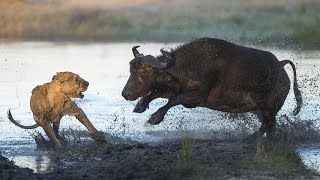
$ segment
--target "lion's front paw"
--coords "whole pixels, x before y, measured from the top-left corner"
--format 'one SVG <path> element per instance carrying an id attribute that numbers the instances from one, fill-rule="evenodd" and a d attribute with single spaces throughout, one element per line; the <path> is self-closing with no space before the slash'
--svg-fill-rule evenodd
<path id="1" fill-rule="evenodd" d="M 104 135 L 100 133 L 96 133 L 92 135 L 92 137 L 95 141 L 102 142 L 106 142 Z"/>
<path id="2" fill-rule="evenodd" d="M 59 150 L 63 149 L 63 147 L 60 142 L 52 142 L 53 146 L 55 150 Z"/>

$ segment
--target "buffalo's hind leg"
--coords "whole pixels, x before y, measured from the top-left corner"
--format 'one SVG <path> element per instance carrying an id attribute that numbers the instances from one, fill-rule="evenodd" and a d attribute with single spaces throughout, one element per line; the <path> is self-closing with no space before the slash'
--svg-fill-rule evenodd
<path id="1" fill-rule="evenodd" d="M 266 133 L 267 138 L 270 140 L 274 140 L 276 131 L 276 115 L 277 114 L 264 111 L 261 116 L 260 119 L 260 120 L 262 124 L 259 129 L 258 132 L 257 136 L 259 137 L 265 133 Z"/>
<path id="2" fill-rule="evenodd" d="M 274 140 L 275 136 L 276 126 L 276 122 L 275 113 L 271 113 L 266 111 L 262 111 L 262 112 L 257 113 L 258 118 L 261 123 L 259 130 L 243 140 L 246 142 L 254 142 L 258 138 L 264 134 L 267 133 L 267 139 L 272 140 Z"/>
<path id="3" fill-rule="evenodd" d="M 260 106 L 260 111 L 255 114 L 257 114 L 259 119 L 262 124 L 260 128 L 257 132 L 252 135 L 255 139 L 260 136 L 267 132 L 267 138 L 271 140 L 276 140 L 275 134 L 276 128 L 276 120 L 275 115 L 279 112 L 285 101 L 290 89 L 290 81 L 288 76 L 286 72 L 283 68 L 281 68 L 278 75 L 272 90 L 267 94 L 270 94 L 266 96 L 262 95 L 263 99 L 264 99 Z"/>
<path id="4" fill-rule="evenodd" d="M 203 101 L 204 103 L 204 98 L 194 93 L 187 93 L 183 94 L 170 98 L 167 104 L 159 109 L 153 114 L 151 116 L 147 123 L 149 123 L 153 125 L 159 124 L 164 118 L 165 115 L 170 108 L 181 104 L 185 106 L 190 108 L 199 106 Z"/>

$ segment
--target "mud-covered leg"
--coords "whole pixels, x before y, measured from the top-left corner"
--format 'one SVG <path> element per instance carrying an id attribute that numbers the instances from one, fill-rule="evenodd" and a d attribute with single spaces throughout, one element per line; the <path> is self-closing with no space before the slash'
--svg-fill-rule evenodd
<path id="1" fill-rule="evenodd" d="M 275 137 L 276 139 L 275 133 L 276 135 L 276 121 L 275 114 L 273 113 L 265 112 L 263 116 L 263 118 L 265 121 L 265 130 L 267 137 L 268 140 L 276 140 Z"/>
<path id="2" fill-rule="evenodd" d="M 254 133 L 248 137 L 243 140 L 246 142 L 254 142 L 254 141 L 265 133 L 267 133 L 267 138 L 271 140 L 275 138 L 275 131 L 276 121 L 274 113 L 264 112 L 262 112 L 257 114 L 259 121 L 260 119 L 261 125 L 258 131 Z"/>
<path id="3" fill-rule="evenodd" d="M 81 108 L 78 107 L 75 103 L 70 100 L 66 102 L 65 101 L 64 109 L 66 110 L 66 114 L 75 116 L 88 130 L 93 139 L 100 142 L 106 142 L 106 141 L 103 135 L 98 132 L 98 131 L 92 124 L 89 120 L 86 115 Z"/>
<path id="4" fill-rule="evenodd" d="M 78 113 L 80 114 L 75 116 L 88 130 L 90 134 L 95 141 L 103 142 L 107 142 L 106 141 L 104 137 L 103 134 L 99 133 L 97 129 L 94 127 L 85 114 L 82 110 L 82 109 L 79 108 L 80 113 Z"/>
<path id="5" fill-rule="evenodd" d="M 134 109 L 133 112 L 137 113 L 141 113 L 145 111 L 149 106 L 149 103 L 153 100 L 157 98 L 162 98 L 169 97 L 175 94 L 173 94 L 173 93 L 167 90 L 168 91 L 164 91 L 157 90 L 153 91 L 152 90 L 151 94 L 143 97 L 139 100 Z"/>
<path id="6" fill-rule="evenodd" d="M 59 128 L 60 124 L 60 120 L 53 123 L 53 130 L 56 136 L 60 141 L 63 145 L 64 146 L 68 144 L 66 143 L 68 143 L 66 139 L 61 136 L 60 137 Z"/>
<path id="7" fill-rule="evenodd" d="M 53 122 L 53 130 L 56 136 L 60 141 L 61 139 L 61 138 L 59 134 L 59 131 L 60 121 L 55 121 L 57 122 Z"/>
<path id="8" fill-rule="evenodd" d="M 170 108 L 181 104 L 185 106 L 190 108 L 195 107 L 204 102 L 204 98 L 198 95 L 199 94 L 189 93 L 184 93 L 186 94 L 182 94 L 175 97 L 169 98 L 169 100 L 167 104 L 159 109 L 153 114 L 152 115 L 148 121 L 148 123 L 153 124 L 153 125 L 158 124 L 163 120 L 165 115 Z"/>
<path id="9" fill-rule="evenodd" d="M 56 149 L 62 148 L 61 142 L 60 141 L 56 136 L 54 131 L 52 127 L 49 123 L 46 123 L 42 125 L 43 128 L 45 132 L 49 138 L 50 140 L 53 144 Z"/>

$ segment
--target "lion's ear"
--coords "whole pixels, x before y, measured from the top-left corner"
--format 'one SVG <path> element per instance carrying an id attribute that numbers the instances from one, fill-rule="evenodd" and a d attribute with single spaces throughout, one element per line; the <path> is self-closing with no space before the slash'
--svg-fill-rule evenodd
<path id="1" fill-rule="evenodd" d="M 56 76 L 55 74 L 52 78 L 52 80 L 57 80 L 58 79 L 58 75 L 62 72 L 56 72 Z"/>
<path id="2" fill-rule="evenodd" d="M 52 80 L 56 80 L 60 82 L 60 83 L 64 83 L 66 81 L 64 79 L 59 76 L 59 74 L 62 72 L 57 72 L 56 75 L 55 74 L 52 78 Z"/>

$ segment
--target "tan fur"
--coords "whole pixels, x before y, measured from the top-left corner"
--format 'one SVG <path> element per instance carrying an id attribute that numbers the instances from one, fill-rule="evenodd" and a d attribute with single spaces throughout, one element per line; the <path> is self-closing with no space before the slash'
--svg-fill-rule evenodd
<path id="1" fill-rule="evenodd" d="M 93 138 L 97 141 L 105 141 L 104 137 L 101 135 L 91 123 L 82 109 L 77 106 L 70 98 L 83 98 L 82 92 L 86 91 L 88 87 L 89 83 L 83 79 L 79 75 L 69 72 L 61 72 L 52 77 L 52 81 L 36 87 L 33 89 L 32 94 L 30 101 L 30 106 L 33 113 L 33 116 L 37 124 L 43 127 L 44 130 L 54 145 L 58 148 L 62 147 L 59 137 L 58 131 L 60 119 L 65 115 L 69 115 L 74 116 L 86 127 Z M 53 127 L 50 125 L 53 124 Z"/>

